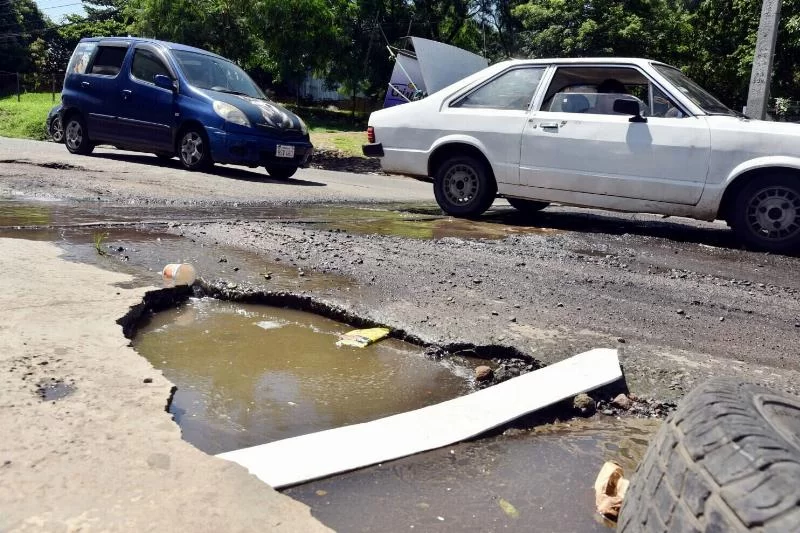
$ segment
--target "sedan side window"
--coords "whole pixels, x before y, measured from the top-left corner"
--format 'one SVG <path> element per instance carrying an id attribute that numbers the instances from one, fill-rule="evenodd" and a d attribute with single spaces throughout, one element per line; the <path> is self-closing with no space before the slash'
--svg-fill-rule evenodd
<path id="1" fill-rule="evenodd" d="M 478 108 L 526 111 L 541 80 L 545 68 L 516 68 L 506 72 L 488 82 L 453 104 L 451 107 Z"/>
<path id="2" fill-rule="evenodd" d="M 134 55 L 131 70 L 131 74 L 138 79 L 146 82 L 153 83 L 155 75 L 164 75 L 170 78 L 174 78 L 158 56 L 152 51 L 144 49 L 136 49 Z"/>
<path id="3" fill-rule="evenodd" d="M 93 74 L 116 76 L 120 70 L 127 51 L 127 47 L 113 46 L 99 46 L 90 73 Z"/>

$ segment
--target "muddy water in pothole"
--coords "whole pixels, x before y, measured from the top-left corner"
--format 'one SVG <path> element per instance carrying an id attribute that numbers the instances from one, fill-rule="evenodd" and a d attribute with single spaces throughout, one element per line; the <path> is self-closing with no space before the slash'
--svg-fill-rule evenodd
<path id="1" fill-rule="evenodd" d="M 506 531 L 531 532 L 606 532 L 614 525 L 595 513 L 593 483 L 605 460 L 615 460 L 624 467 L 627 478 L 633 473 L 661 421 L 601 418 L 550 425 L 531 431 L 480 439 L 286 489 L 284 493 L 309 505 L 314 516 L 334 530 L 368 532 L 431 531 L 485 532 Z"/>
<path id="2" fill-rule="evenodd" d="M 464 360 L 444 363 L 431 361 L 424 357 L 420 348 L 392 339 L 387 339 L 363 349 L 335 346 L 339 335 L 354 328 L 318 316 L 291 310 L 224 302 L 211 299 L 193 299 L 181 307 L 153 315 L 139 330 L 133 342 L 135 348 L 178 387 L 170 408 L 186 440 L 205 452 L 214 454 L 326 429 L 363 422 L 441 402 L 471 391 L 471 369 L 478 363 Z"/>

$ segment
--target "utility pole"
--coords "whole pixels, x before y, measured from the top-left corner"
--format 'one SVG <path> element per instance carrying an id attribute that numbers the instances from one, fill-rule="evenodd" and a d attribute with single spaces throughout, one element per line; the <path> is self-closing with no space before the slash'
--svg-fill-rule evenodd
<path id="1" fill-rule="evenodd" d="M 757 36 L 746 109 L 746 113 L 749 117 L 761 120 L 765 118 L 768 105 L 770 82 L 771 82 L 773 61 L 780 19 L 781 0 L 763 0 L 760 21 Z"/>

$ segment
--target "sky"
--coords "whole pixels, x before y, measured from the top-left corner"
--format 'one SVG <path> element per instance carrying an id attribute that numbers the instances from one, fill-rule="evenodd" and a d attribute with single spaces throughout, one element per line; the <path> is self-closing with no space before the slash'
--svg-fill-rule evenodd
<path id="1" fill-rule="evenodd" d="M 57 23 L 61 22 L 65 15 L 74 13 L 83 14 L 84 12 L 80 0 L 35 0 L 40 10 L 54 22 Z"/>

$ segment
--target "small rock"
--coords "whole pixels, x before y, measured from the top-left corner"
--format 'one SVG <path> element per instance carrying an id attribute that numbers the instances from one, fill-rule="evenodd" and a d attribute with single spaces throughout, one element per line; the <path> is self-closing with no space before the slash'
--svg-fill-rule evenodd
<path id="1" fill-rule="evenodd" d="M 487 366 L 483 365 L 479 366 L 475 369 L 475 377 L 476 381 L 481 382 L 490 380 L 493 376 L 493 372 L 491 368 Z"/>
<path id="2" fill-rule="evenodd" d="M 721 317 L 723 316 L 719 317 L 719 321 L 722 322 L 724 322 L 725 318 L 726 317 Z"/>
<path id="3" fill-rule="evenodd" d="M 602 412 L 603 415 L 610 416 L 614 416 L 614 414 L 613 410 L 609 409 L 604 409 Z"/>
<path id="4" fill-rule="evenodd" d="M 617 340 L 618 342 L 623 344 L 626 343 L 626 339 L 622 338 L 623 337 L 618 337 Z"/>
<path id="5" fill-rule="evenodd" d="M 264 274 L 263 276 L 265 280 L 271 280 L 272 278 L 273 277 L 269 274 Z"/>
<path id="6" fill-rule="evenodd" d="M 796 328 L 800 328 L 800 322 L 796 322 L 795 325 Z"/>
<path id="7" fill-rule="evenodd" d="M 482 280 L 478 279 L 474 279 L 472 280 L 474 284 L 478 284 L 482 283 Z"/>
<path id="8" fill-rule="evenodd" d="M 509 321 L 513 323 L 516 323 L 517 322 L 517 318 L 513 316 L 509 318 Z"/>
<path id="9" fill-rule="evenodd" d="M 498 316 L 499 314 L 498 312 L 494 311 L 492 311 L 491 314 L 493 316 Z"/>
<path id="10" fill-rule="evenodd" d="M 588 395 L 582 392 L 573 398 L 573 407 L 577 412 L 583 416 L 591 416 L 596 410 L 596 405 L 594 400 Z"/>
<path id="11" fill-rule="evenodd" d="M 562 308 L 564 307 L 564 304 L 560 302 L 558 304 L 557 302 L 557 307 Z"/>
<path id="12" fill-rule="evenodd" d="M 238 272 L 240 270 L 239 267 L 234 267 L 233 270 L 234 272 Z"/>
<path id="13" fill-rule="evenodd" d="M 223 256 L 222 258 L 221 256 L 218 262 L 221 263 L 226 263 L 228 262 L 227 258 Z"/>
<path id="14" fill-rule="evenodd" d="M 615 406 L 620 408 L 626 410 L 630 409 L 632 402 L 625 394 L 620 394 L 614 398 L 611 403 Z"/>
<path id="15" fill-rule="evenodd" d="M 678 315 L 685 315 L 685 311 L 683 309 L 679 309 L 676 311 Z"/>
<path id="16" fill-rule="evenodd" d="M 151 378 L 144 378 L 143 382 L 146 383 L 152 383 L 153 381 L 153 379 Z"/>

